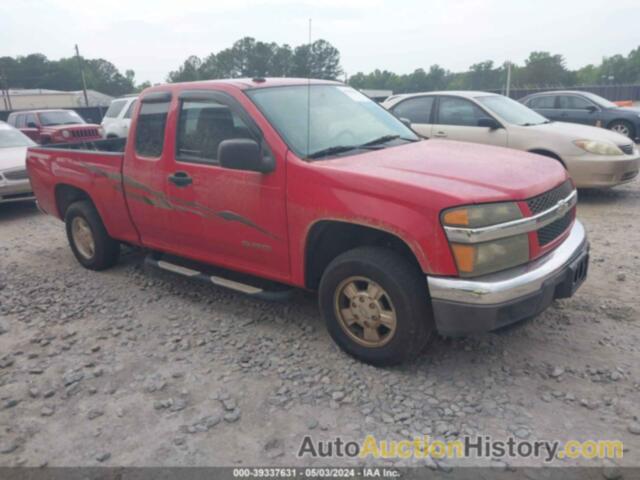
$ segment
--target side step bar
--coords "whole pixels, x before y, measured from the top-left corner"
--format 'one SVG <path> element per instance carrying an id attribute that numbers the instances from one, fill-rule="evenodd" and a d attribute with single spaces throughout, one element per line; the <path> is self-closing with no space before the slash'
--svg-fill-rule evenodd
<path id="1" fill-rule="evenodd" d="M 267 301 L 284 301 L 290 298 L 294 290 L 292 287 L 278 283 L 203 264 L 172 256 L 155 253 L 150 253 L 145 259 L 145 264 L 155 268 L 198 280 L 205 283 L 212 284 Z"/>

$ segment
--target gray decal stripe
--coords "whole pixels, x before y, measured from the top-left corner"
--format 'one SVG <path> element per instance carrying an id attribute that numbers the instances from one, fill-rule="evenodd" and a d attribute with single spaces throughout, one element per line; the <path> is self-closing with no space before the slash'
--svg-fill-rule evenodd
<path id="1" fill-rule="evenodd" d="M 167 210 L 175 210 L 198 215 L 204 218 L 211 218 L 218 217 L 228 221 L 232 221 L 237 222 L 254 229 L 271 238 L 279 240 L 277 236 L 256 224 L 252 221 L 234 212 L 228 211 L 214 211 L 196 202 L 172 198 L 167 197 L 164 193 L 153 190 L 144 184 L 130 177 L 116 173 L 108 172 L 94 165 L 88 164 L 84 162 L 78 162 L 79 165 L 98 176 L 103 177 L 118 182 L 115 187 L 118 191 L 123 191 L 119 184 L 121 181 L 127 188 L 126 195 L 133 200 L 140 201 L 154 207 Z M 128 189 L 135 189 L 150 195 L 146 196 L 138 192 L 132 192 Z"/>

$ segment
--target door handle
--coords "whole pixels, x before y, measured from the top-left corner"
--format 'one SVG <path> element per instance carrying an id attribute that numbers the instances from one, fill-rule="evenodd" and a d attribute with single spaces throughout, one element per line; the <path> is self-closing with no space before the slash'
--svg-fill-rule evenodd
<path id="1" fill-rule="evenodd" d="M 445 132 L 439 131 L 434 134 L 435 137 L 447 137 L 447 134 Z"/>
<path id="2" fill-rule="evenodd" d="M 186 172 L 178 171 L 168 177 L 169 181 L 176 185 L 178 187 L 184 187 L 189 185 L 193 183 L 192 178 Z"/>

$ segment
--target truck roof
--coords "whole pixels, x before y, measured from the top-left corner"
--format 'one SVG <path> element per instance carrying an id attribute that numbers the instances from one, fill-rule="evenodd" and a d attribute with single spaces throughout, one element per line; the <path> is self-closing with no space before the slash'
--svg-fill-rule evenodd
<path id="1" fill-rule="evenodd" d="M 173 87 L 188 86 L 192 87 L 198 85 L 202 87 L 208 85 L 226 85 L 235 87 L 242 90 L 256 88 L 264 88 L 282 86 L 291 86 L 313 84 L 311 85 L 324 84 L 333 84 L 337 85 L 342 84 L 342 82 L 327 80 L 299 78 L 266 77 L 268 78 L 246 78 L 228 79 L 210 80 L 169 84 L 165 84 L 152 87 L 149 90 L 161 89 L 169 85 Z"/>

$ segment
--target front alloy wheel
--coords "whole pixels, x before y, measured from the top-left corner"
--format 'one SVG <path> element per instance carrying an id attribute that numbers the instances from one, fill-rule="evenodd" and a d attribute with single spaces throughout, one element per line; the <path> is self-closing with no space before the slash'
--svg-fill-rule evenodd
<path id="1" fill-rule="evenodd" d="M 372 280 L 365 277 L 357 276 L 345 279 L 336 289 L 335 300 L 336 314 L 344 331 L 357 343 L 367 347 L 381 347 L 391 340 L 396 330 L 396 313 L 389 295 L 382 287 Z"/>
<path id="2" fill-rule="evenodd" d="M 320 283 L 319 294 L 320 308 L 330 334 L 336 343 L 347 353 L 364 362 L 380 366 L 398 364 L 413 358 L 424 348 L 434 330 L 433 314 L 429 302 L 426 280 L 418 265 L 410 259 L 386 248 L 367 246 L 355 248 L 339 255 L 326 267 Z"/>

